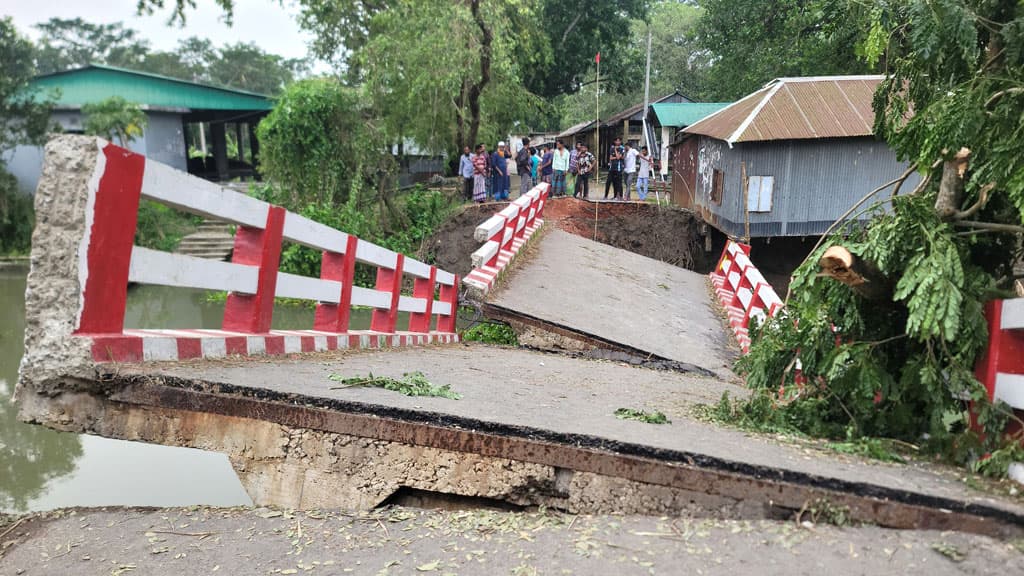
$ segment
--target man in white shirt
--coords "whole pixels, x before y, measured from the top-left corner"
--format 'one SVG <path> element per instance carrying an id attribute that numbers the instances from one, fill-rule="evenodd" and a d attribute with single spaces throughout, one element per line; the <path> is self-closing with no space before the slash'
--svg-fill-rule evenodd
<path id="1" fill-rule="evenodd" d="M 625 160 L 624 164 L 625 182 L 625 190 L 624 199 L 629 201 L 631 194 L 631 189 L 637 175 L 637 159 L 639 155 L 636 149 L 631 146 L 629 142 L 625 142 Z"/>
<path id="2" fill-rule="evenodd" d="M 645 201 L 648 192 L 649 180 L 651 169 L 652 159 L 646 146 L 643 146 L 638 157 L 639 163 L 639 167 L 637 185 L 638 196 L 641 201 Z"/>

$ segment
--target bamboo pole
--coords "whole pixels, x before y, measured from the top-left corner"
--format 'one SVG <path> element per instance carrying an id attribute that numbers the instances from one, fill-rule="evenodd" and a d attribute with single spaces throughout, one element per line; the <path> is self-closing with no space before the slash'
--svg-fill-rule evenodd
<path id="1" fill-rule="evenodd" d="M 749 201 L 749 191 L 747 173 L 745 161 L 741 163 L 741 185 L 743 189 L 744 217 L 744 243 L 749 245 L 750 243 Z"/>

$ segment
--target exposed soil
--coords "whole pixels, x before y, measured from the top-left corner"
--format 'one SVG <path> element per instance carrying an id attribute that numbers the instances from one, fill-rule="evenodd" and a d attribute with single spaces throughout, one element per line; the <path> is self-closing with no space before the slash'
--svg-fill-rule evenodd
<path id="1" fill-rule="evenodd" d="M 457 211 L 438 228 L 433 235 L 423 241 L 418 256 L 420 260 L 431 263 L 442 269 L 461 276 L 468 274 L 472 270 L 471 254 L 482 245 L 473 238 L 475 228 L 507 205 L 505 202 L 489 202 L 482 204 L 468 204 Z"/>
<path id="2" fill-rule="evenodd" d="M 684 268 L 704 272 L 710 257 L 703 252 L 703 236 L 700 231 L 701 223 L 693 213 L 677 208 L 641 203 L 605 203 L 587 202 L 570 198 L 560 198 L 549 203 L 545 208 L 545 218 L 556 221 L 559 227 L 568 232 Z"/>
<path id="3" fill-rule="evenodd" d="M 544 211 L 545 220 L 568 232 L 671 264 L 703 273 L 709 271 L 717 257 L 715 252 L 707 253 L 703 250 L 704 237 L 701 231 L 701 223 L 693 213 L 676 208 L 639 203 L 597 203 L 568 198 L 549 199 Z M 446 221 L 431 237 L 424 241 L 419 257 L 453 273 L 465 276 L 471 269 L 470 255 L 481 246 L 473 237 L 474 228 L 504 207 L 507 203 L 488 203 L 479 205 L 467 205 Z M 597 226 L 595 239 L 595 218 Z"/>

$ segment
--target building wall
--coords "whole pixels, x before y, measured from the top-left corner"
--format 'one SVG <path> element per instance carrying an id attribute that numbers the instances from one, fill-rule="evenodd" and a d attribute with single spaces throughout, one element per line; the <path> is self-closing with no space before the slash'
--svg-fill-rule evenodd
<path id="1" fill-rule="evenodd" d="M 175 113 L 147 112 L 147 125 L 145 129 L 144 136 L 136 141 L 141 141 L 145 148 L 144 154 L 149 158 L 168 165 L 178 170 L 187 171 L 187 152 L 181 115 Z"/>
<path id="2" fill-rule="evenodd" d="M 745 207 L 742 186 L 742 166 L 745 162 L 747 176 L 772 176 L 774 180 L 771 211 L 749 213 L 751 237 L 792 236 L 821 234 L 840 216 L 869 191 L 899 176 L 908 166 L 896 160 L 894 152 L 884 143 L 870 137 L 736 144 L 731 150 L 724 141 L 701 136 L 696 141 L 696 151 L 690 154 L 689 166 L 681 159 L 682 172 L 694 177 L 694 206 L 703 212 L 707 220 L 727 234 L 743 236 Z M 712 201 L 713 172 L 721 169 L 724 178 L 721 205 Z M 915 173 L 904 185 L 903 191 L 912 190 L 919 178 Z M 869 202 L 887 197 L 888 189 Z"/>
<path id="3" fill-rule="evenodd" d="M 183 132 L 181 115 L 173 113 L 147 112 L 147 126 L 142 137 L 137 138 L 128 143 L 127 147 L 134 152 L 141 154 L 180 170 L 187 170 L 187 156 Z M 34 192 L 41 174 L 44 154 L 42 146 L 21 146 L 2 152 L 7 170 L 15 176 L 22 191 L 28 193 Z M 51 115 L 52 120 L 66 133 L 83 133 L 83 117 L 80 111 L 58 110 Z"/>

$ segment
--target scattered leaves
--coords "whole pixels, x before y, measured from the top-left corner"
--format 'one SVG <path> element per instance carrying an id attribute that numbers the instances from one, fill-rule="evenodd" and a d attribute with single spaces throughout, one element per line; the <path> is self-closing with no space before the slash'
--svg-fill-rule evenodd
<path id="1" fill-rule="evenodd" d="M 620 408 L 615 411 L 614 415 L 620 419 L 634 420 L 652 424 L 671 424 L 671 421 L 667 418 L 665 414 L 659 411 L 647 411 L 628 408 Z"/>

